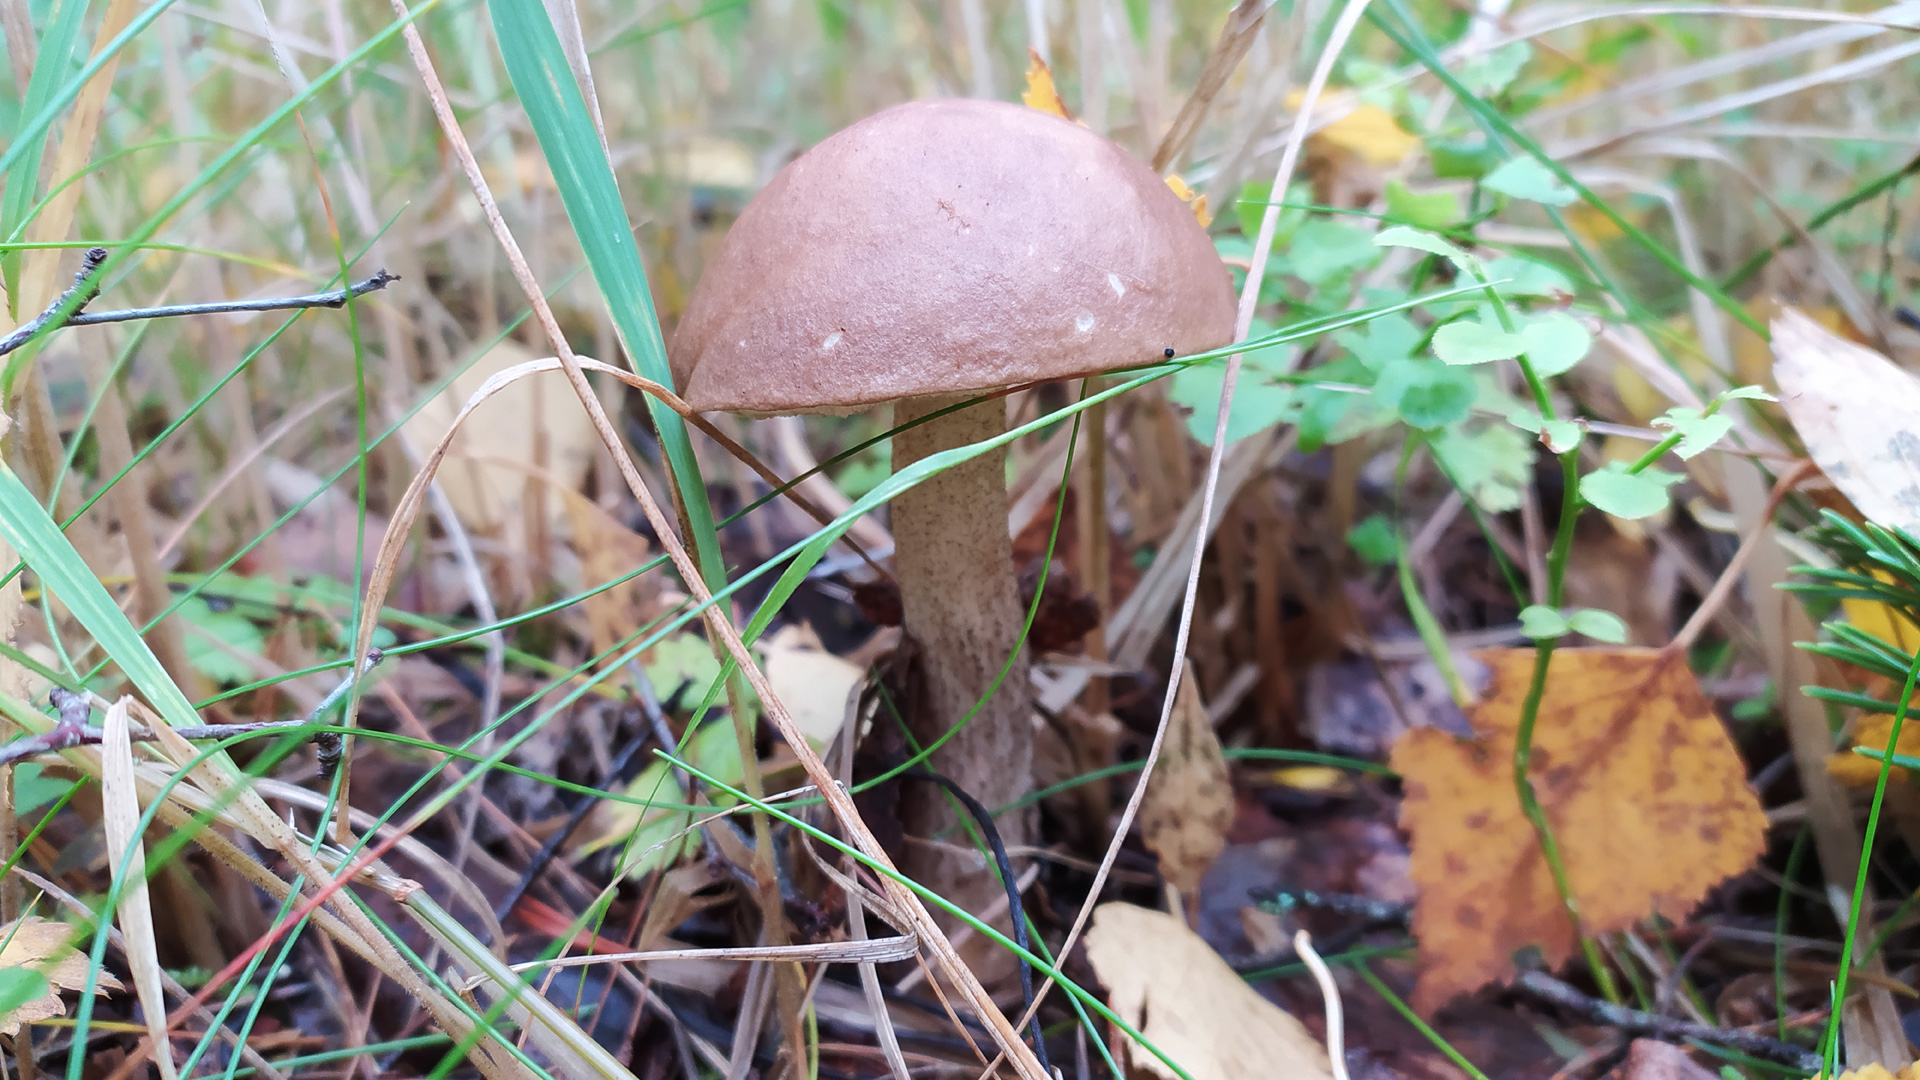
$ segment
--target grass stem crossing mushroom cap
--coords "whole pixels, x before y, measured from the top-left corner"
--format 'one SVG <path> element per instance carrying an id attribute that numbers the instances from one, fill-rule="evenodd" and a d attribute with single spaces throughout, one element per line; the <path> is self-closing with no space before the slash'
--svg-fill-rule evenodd
<path id="1" fill-rule="evenodd" d="M 669 350 L 677 385 L 694 409 L 764 415 L 847 412 L 906 398 L 964 393 L 1105 371 L 1218 347 L 1231 341 L 1236 306 L 1229 275 L 1191 211 L 1146 165 L 1112 142 L 1063 118 L 1016 105 L 972 100 L 937 100 L 897 105 L 842 130 L 788 165 L 745 209 L 701 279 Z"/>

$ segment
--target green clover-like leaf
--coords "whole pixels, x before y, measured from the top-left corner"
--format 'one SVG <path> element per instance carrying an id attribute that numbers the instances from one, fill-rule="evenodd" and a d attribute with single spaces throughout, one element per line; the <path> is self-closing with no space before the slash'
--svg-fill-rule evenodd
<path id="1" fill-rule="evenodd" d="M 1578 198 L 1577 194 L 1563 183 L 1551 170 L 1529 155 L 1510 160 L 1483 178 L 1482 183 L 1488 189 L 1514 197 L 1558 207 L 1570 205 Z"/>
<path id="2" fill-rule="evenodd" d="M 1567 625 L 1573 631 L 1602 642 L 1613 644 L 1623 644 L 1627 639 L 1628 627 L 1622 619 L 1610 612 L 1599 609 L 1579 609 L 1568 613 Z"/>
<path id="3" fill-rule="evenodd" d="M 1522 633 L 1527 637 L 1537 641 L 1557 638 L 1567 633 L 1570 628 L 1568 621 L 1559 611 L 1551 607 L 1536 604 L 1525 607 L 1518 613 Z"/>
<path id="4" fill-rule="evenodd" d="M 1653 421 L 1653 427 L 1671 430 L 1681 435 L 1682 439 L 1672 450 L 1683 459 L 1690 459 L 1710 448 L 1720 439 L 1731 431 L 1733 424 L 1732 418 L 1722 413 L 1703 415 L 1702 410 L 1686 407 L 1675 407 Z"/>
<path id="5" fill-rule="evenodd" d="M 1425 229 L 1440 229 L 1458 222 L 1463 216 L 1461 201 L 1457 194 L 1449 191 L 1427 192 L 1413 192 L 1400 180 L 1394 179 L 1387 182 L 1384 193 L 1388 217 Z"/>
<path id="6" fill-rule="evenodd" d="M 1486 363 L 1518 356 L 1527 349 L 1524 337 L 1475 320 L 1463 319 L 1442 325 L 1435 332 L 1432 339 L 1433 351 L 1442 361 L 1450 365 L 1468 365 Z"/>
<path id="7" fill-rule="evenodd" d="M 1352 527 L 1347 534 L 1347 544 L 1370 566 L 1385 566 L 1393 563 L 1397 560 L 1398 540 L 1394 526 L 1384 515 L 1375 513 Z"/>
<path id="8" fill-rule="evenodd" d="M 1504 513 L 1519 508 L 1524 487 L 1530 482 L 1535 454 L 1530 440 L 1510 426 L 1497 422 L 1483 425 L 1456 425 L 1445 428 L 1431 440 L 1430 447 L 1456 485 L 1486 513 Z"/>
<path id="9" fill-rule="evenodd" d="M 1378 377 L 1374 389 L 1377 400 L 1397 411 L 1404 422 L 1420 430 L 1434 430 L 1460 421 L 1470 413 L 1478 389 L 1469 373 L 1425 360 L 1404 359 L 1387 367 Z"/>
<path id="10" fill-rule="evenodd" d="M 1539 413 L 1525 409 L 1516 409 L 1507 414 L 1508 421 L 1518 428 L 1537 434 L 1549 451 L 1557 455 L 1577 447 L 1584 437 L 1584 430 L 1575 422 L 1563 420 L 1546 420 Z"/>
<path id="11" fill-rule="evenodd" d="M 1581 321 L 1565 311 L 1549 311 L 1529 316 L 1519 332 L 1525 343 L 1525 353 L 1536 374 L 1543 378 L 1553 377 L 1570 370 L 1588 354 L 1593 344 L 1593 337 Z"/>
<path id="12" fill-rule="evenodd" d="M 1624 463 L 1614 462 L 1603 469 L 1588 474 L 1579 482 L 1580 495 L 1590 504 L 1613 516 L 1625 519 L 1637 519 L 1651 516 L 1665 509 L 1669 503 L 1668 487 L 1682 479 L 1681 475 L 1651 468 L 1632 474 Z"/>

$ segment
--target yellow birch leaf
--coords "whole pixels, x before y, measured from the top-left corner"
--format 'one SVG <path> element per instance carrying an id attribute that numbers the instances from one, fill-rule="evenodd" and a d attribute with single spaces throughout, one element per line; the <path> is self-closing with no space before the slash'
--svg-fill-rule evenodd
<path id="1" fill-rule="evenodd" d="M 1314 134 L 1314 138 L 1352 152 L 1369 164 L 1379 166 L 1397 164 L 1421 145 L 1419 137 L 1407 132 L 1385 109 L 1372 105 L 1362 105 Z M 1287 108 L 1297 110 L 1304 99 L 1304 91 L 1295 90 L 1287 98 Z"/>
<path id="2" fill-rule="evenodd" d="M 1022 95 L 1022 101 L 1030 108 L 1072 120 L 1058 91 L 1049 67 L 1036 51 L 1029 48 L 1029 65 L 1026 75 L 1026 87 Z"/>
<path id="3" fill-rule="evenodd" d="M 1747 869 L 1764 850 L 1766 821 L 1734 745 L 1680 655 L 1648 649 L 1562 649 L 1555 652 L 1536 727 L 1530 778 L 1560 848 L 1568 882 L 1590 936 L 1625 929 L 1654 914 L 1680 921 L 1718 883 Z M 1489 694 L 1471 713 L 1476 738 L 1461 739 L 1435 729 L 1411 730 L 1393 748 L 1391 765 L 1406 779 L 1401 824 L 1411 835 L 1411 876 L 1421 891 L 1412 920 L 1421 962 L 1412 1004 L 1429 1013 L 1456 996 L 1514 975 L 1513 952 L 1537 945 L 1550 968 L 1567 960 L 1575 943 L 1572 927 L 1514 787 L 1512 769 L 1515 736 L 1535 657 L 1531 648 L 1481 652 L 1493 676 Z"/>

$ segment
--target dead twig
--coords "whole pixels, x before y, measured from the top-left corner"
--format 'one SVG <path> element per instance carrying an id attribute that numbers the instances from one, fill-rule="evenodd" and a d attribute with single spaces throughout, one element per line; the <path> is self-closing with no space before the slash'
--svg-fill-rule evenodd
<path id="1" fill-rule="evenodd" d="M 49 328 L 74 327 L 173 317 L 231 313 L 248 313 L 317 308 L 340 308 L 351 299 L 385 288 L 400 277 L 383 269 L 364 280 L 342 289 L 293 297 L 238 301 L 220 301 L 113 310 L 93 313 L 77 312 L 63 321 L 55 321 L 59 311 L 77 294 L 81 294 L 80 309 L 93 299 L 101 287 L 95 275 L 109 253 L 105 247 L 89 248 L 73 284 L 35 318 L 0 340 L 0 357 L 13 352 Z"/>
<path id="2" fill-rule="evenodd" d="M 1516 987 L 1539 1000 L 1570 1010 L 1591 1020 L 1635 1034 L 1646 1034 L 1675 1039 L 1692 1038 L 1810 1071 L 1821 1068 L 1821 1057 L 1815 1052 L 1762 1035 L 1660 1016 L 1616 1005 L 1590 997 L 1571 986 L 1539 971 L 1520 974 Z"/>
<path id="3" fill-rule="evenodd" d="M 49 694 L 60 714 L 59 722 L 45 733 L 26 737 L 0 746 L 0 767 L 26 759 L 88 745 L 100 745 L 104 730 L 85 723 L 91 708 L 89 698 L 57 686 Z M 347 679 L 334 689 L 306 718 L 295 720 L 174 727 L 174 733 L 190 741 L 218 740 L 240 735 L 282 731 L 299 731 L 310 727 L 340 700 L 354 680 Z M 131 725 L 129 733 L 132 742 L 158 741 L 159 737 L 151 728 Z M 384 658 L 378 649 L 370 652 L 362 673 L 369 671 Z M 323 732 L 315 738 L 316 743 L 329 734 L 337 741 L 338 734 Z"/>

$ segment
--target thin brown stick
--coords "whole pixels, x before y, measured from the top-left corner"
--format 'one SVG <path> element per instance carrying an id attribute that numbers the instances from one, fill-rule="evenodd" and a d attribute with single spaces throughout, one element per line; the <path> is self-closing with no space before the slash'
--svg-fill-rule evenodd
<path id="1" fill-rule="evenodd" d="M 1731 594 L 1743 572 L 1747 562 L 1770 527 L 1773 516 L 1784 499 L 1805 480 L 1819 471 L 1818 466 L 1809 459 L 1799 463 L 1781 476 L 1774 486 L 1765 511 L 1750 530 L 1712 588 L 1689 619 L 1666 648 L 1671 652 L 1687 650 Z"/>
<path id="2" fill-rule="evenodd" d="M 1719 1028 L 1638 1011 L 1591 998 L 1570 986 L 1541 972 L 1524 972 L 1519 977 L 1515 985 L 1530 996 L 1570 1010 L 1592 1020 L 1630 1032 L 1653 1034 L 1671 1038 L 1692 1038 L 1734 1049 L 1771 1061 L 1777 1061 L 1810 1071 L 1820 1069 L 1820 1055 L 1803 1048 L 1787 1044 L 1770 1037 L 1737 1030 Z"/>

